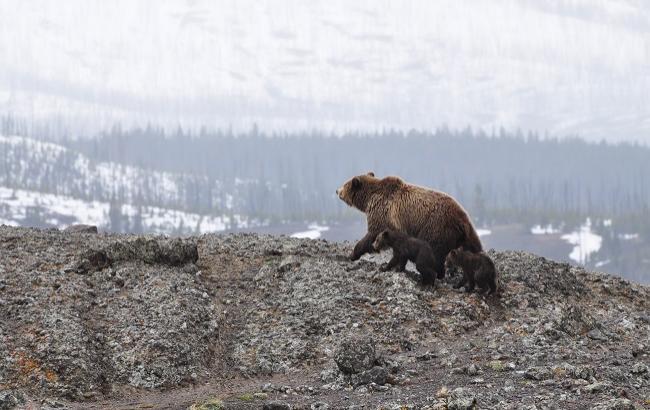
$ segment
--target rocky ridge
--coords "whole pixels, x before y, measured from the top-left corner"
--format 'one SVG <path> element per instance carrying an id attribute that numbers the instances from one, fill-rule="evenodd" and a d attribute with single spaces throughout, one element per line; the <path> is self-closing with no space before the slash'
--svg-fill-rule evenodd
<path id="1" fill-rule="evenodd" d="M 87 229 L 67 232 L 0 226 L 0 409 L 37 403 L 40 407 L 125 408 L 139 404 L 165 408 L 457 408 L 642 408 L 650 406 L 650 288 L 521 252 L 489 252 L 500 274 L 500 293 L 493 297 L 453 290 L 454 277 L 437 283 L 434 293 L 419 286 L 416 273 L 379 272 L 378 266 L 388 255 L 371 255 L 353 263 L 347 259 L 351 244 L 246 234 L 225 236 L 209 235 L 179 239 L 162 237 L 97 234 Z"/>

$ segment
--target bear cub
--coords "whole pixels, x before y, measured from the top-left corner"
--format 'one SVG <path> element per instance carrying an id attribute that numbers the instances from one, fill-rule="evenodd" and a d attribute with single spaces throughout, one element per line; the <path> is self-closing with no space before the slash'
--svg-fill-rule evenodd
<path id="1" fill-rule="evenodd" d="M 405 271 L 406 264 L 409 260 L 415 263 L 417 270 L 421 274 L 423 285 L 434 285 L 437 274 L 434 269 L 436 263 L 433 251 L 429 244 L 424 241 L 393 230 L 384 230 L 378 235 L 373 243 L 373 248 L 377 251 L 388 248 L 392 248 L 393 252 L 393 256 L 389 262 L 380 269 L 383 271 L 387 271 L 395 267 L 400 271 Z"/>
<path id="2" fill-rule="evenodd" d="M 449 269 L 453 267 L 462 267 L 463 277 L 454 287 L 456 290 L 466 284 L 466 292 L 472 292 L 477 284 L 483 292 L 489 289 L 488 295 L 497 291 L 496 278 L 496 270 L 493 261 L 483 252 L 474 253 L 461 248 L 457 248 L 450 251 L 445 260 L 445 269 Z"/>

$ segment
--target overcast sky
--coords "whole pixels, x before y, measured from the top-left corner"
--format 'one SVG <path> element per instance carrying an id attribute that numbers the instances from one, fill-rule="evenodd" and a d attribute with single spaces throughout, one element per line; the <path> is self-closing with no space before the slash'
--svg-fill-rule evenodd
<path id="1" fill-rule="evenodd" d="M 379 1 L 375 0 L 343 1 L 116 1 L 62 0 L 58 1 L 0 0 L 0 114 L 9 113 L 38 121 L 58 119 L 77 130 L 96 131 L 119 120 L 129 125 L 151 122 L 170 125 L 248 128 L 254 122 L 263 128 L 289 130 L 320 128 L 328 130 L 399 128 L 433 129 L 445 124 L 452 127 L 531 129 L 560 136 L 574 134 L 593 140 L 650 140 L 650 3 L 644 0 L 611 0 Z"/>

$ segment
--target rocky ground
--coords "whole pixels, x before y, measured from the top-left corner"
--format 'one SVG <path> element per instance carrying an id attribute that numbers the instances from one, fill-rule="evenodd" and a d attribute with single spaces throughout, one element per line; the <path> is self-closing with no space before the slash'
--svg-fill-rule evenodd
<path id="1" fill-rule="evenodd" d="M 347 260 L 351 245 L 248 234 L 170 239 L 162 237 L 96 234 L 79 228 L 77 232 L 0 227 L 0 408 L 108 408 L 277 409 L 402 408 L 457 409 L 484 408 L 521 409 L 650 409 L 650 288 L 521 252 L 490 252 L 500 273 L 500 295 L 490 297 L 453 290 L 454 277 L 438 282 L 433 292 L 418 286 L 416 273 L 378 272 L 378 266 L 388 255 L 372 255 L 354 263 Z"/>

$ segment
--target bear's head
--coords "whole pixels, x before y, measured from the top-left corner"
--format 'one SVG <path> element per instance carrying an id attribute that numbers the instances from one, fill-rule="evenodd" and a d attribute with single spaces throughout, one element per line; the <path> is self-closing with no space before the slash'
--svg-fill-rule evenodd
<path id="1" fill-rule="evenodd" d="M 364 175 L 355 176 L 346 182 L 341 187 L 336 190 L 336 193 L 340 199 L 348 205 L 356 208 L 365 213 L 366 206 L 370 196 L 371 187 L 377 184 L 378 180 L 372 171 Z"/>
<path id="2" fill-rule="evenodd" d="M 380 251 L 390 246 L 391 242 L 391 234 L 389 230 L 384 230 L 376 237 L 373 243 L 373 249 L 377 251 Z"/>
<path id="3" fill-rule="evenodd" d="M 445 259 L 445 270 L 448 270 L 458 266 L 463 256 L 463 252 L 464 252 L 462 248 L 458 248 L 456 249 L 452 249 L 447 255 Z"/>

